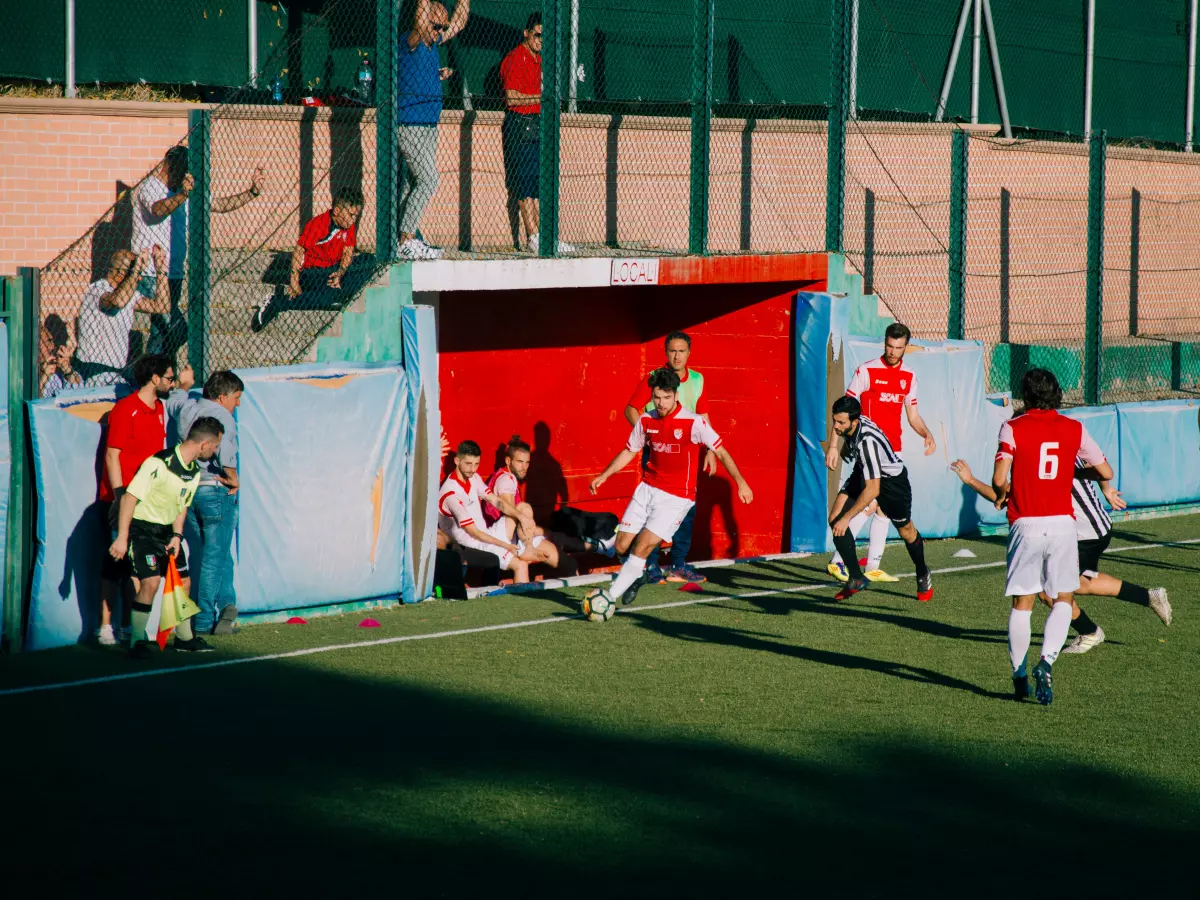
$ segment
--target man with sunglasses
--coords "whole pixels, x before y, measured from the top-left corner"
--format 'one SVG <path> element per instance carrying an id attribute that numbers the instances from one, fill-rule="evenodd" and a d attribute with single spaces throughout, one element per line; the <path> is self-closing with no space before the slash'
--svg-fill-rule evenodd
<path id="1" fill-rule="evenodd" d="M 469 0 L 458 0 L 452 18 L 448 17 L 446 6 L 432 0 L 417 0 L 412 29 L 400 38 L 398 49 L 397 116 L 397 141 L 399 153 L 406 166 L 399 197 L 398 254 L 401 259 L 435 259 L 441 257 L 441 251 L 430 246 L 416 236 L 420 220 L 437 187 L 438 175 L 436 159 L 437 133 L 443 103 L 441 82 L 454 74 L 450 68 L 439 68 L 438 47 L 452 39 L 465 27 L 469 13 Z"/>

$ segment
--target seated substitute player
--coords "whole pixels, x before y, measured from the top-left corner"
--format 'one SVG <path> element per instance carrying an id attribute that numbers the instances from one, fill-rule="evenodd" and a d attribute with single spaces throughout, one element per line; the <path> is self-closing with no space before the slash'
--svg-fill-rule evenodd
<path id="1" fill-rule="evenodd" d="M 1058 414 L 1063 394 L 1054 374 L 1043 368 L 1028 369 L 1022 381 L 1023 413 L 1002 424 L 992 480 L 998 510 L 1006 507 L 1010 526 L 1007 556 L 1007 594 L 1013 598 L 1008 630 L 1015 699 L 1021 700 L 1030 695 L 1025 659 L 1031 642 L 1031 614 L 1038 595 L 1043 591 L 1053 604 L 1044 628 L 1041 658 L 1035 668 L 1036 698 L 1045 706 L 1053 700 L 1051 668 L 1067 639 L 1080 571 L 1076 524 L 1073 513 L 1072 494 L 1078 460 L 1096 480 L 1108 481 L 1114 475 L 1103 454 L 1082 423 Z"/>
<path id="2" fill-rule="evenodd" d="M 506 499 L 492 492 L 477 473 L 482 454 L 477 442 L 467 440 L 459 443 L 455 457 L 455 467 L 441 486 L 438 503 L 439 529 L 447 533 L 458 546 L 490 552 L 499 558 L 501 568 L 512 571 L 515 583 L 529 582 L 529 564 L 540 560 L 518 539 L 515 543 L 506 536 L 505 518 L 499 518 L 491 528 L 486 526 L 481 504 L 485 501 L 498 508 L 504 517 L 510 516 L 530 532 L 535 526 L 531 516 L 527 516 Z"/>
<path id="3" fill-rule="evenodd" d="M 851 522 L 874 502 L 896 527 L 916 568 L 918 601 L 927 602 L 933 598 L 932 575 L 925 562 L 923 540 L 911 519 L 912 492 L 906 468 L 885 434 L 870 418 L 862 415 L 859 401 L 850 395 L 837 398 L 832 407 L 834 432 L 842 438 L 841 457 L 853 469 L 833 503 L 829 518 L 835 546 L 840 552 L 848 572 L 848 581 L 835 598 L 842 601 L 867 588 L 871 584 L 860 568 L 850 527 Z"/>
<path id="4" fill-rule="evenodd" d="M 648 447 L 643 476 L 621 519 L 616 536 L 603 542 L 604 549 L 613 547 L 618 554 L 628 553 L 611 589 L 611 597 L 626 604 L 633 602 L 639 589 L 646 583 L 645 571 L 647 559 L 663 541 L 671 538 L 694 504 L 696 495 L 697 454 L 693 445 L 702 445 L 712 450 L 738 486 L 738 498 L 745 504 L 753 501 L 753 493 L 716 432 L 703 418 L 683 407 L 678 401 L 679 375 L 669 368 L 660 368 L 649 375 L 654 409 L 638 418 L 626 446 L 589 486 L 593 496 L 609 478 L 641 455 L 644 447 Z"/>
<path id="5" fill-rule="evenodd" d="M 534 520 L 532 507 L 524 501 L 523 485 L 528 473 L 531 455 L 531 449 L 528 443 L 521 440 L 519 435 L 514 435 L 506 447 L 505 466 L 497 470 L 486 483 L 487 491 L 506 500 L 521 515 L 517 516 L 506 516 L 494 505 L 486 501 L 482 503 L 483 520 L 488 531 L 500 537 L 494 529 L 498 523 L 503 523 L 504 539 L 511 543 L 516 538 L 532 549 L 537 561 L 556 568 L 560 563 L 558 548 L 546 538 L 543 529 L 535 525 L 529 526 Z"/>
<path id="6" fill-rule="evenodd" d="M 224 432 L 224 426 L 215 418 L 201 417 L 193 423 L 186 439 L 175 447 L 150 456 L 142 464 L 120 500 L 117 533 L 109 551 L 113 559 L 130 558 L 136 597 L 132 604 L 133 642 L 129 652 L 133 658 L 144 659 L 152 656 L 151 641 L 147 640 L 146 629 L 160 578 L 165 576 L 168 556 L 175 556 L 186 590 L 190 585 L 182 542 L 182 533 L 188 509 L 200 484 L 201 468 L 198 461 L 209 461 L 218 451 Z M 190 620 L 185 620 L 176 627 L 175 649 L 191 652 L 203 652 L 212 649 L 203 639 L 193 634 Z"/>
<path id="7" fill-rule="evenodd" d="M 1086 477 L 1091 471 L 1077 458 L 1072 494 L 1073 515 L 1075 519 L 1080 570 L 1080 586 L 1074 595 L 1115 597 L 1151 608 L 1166 625 L 1170 624 L 1173 614 L 1165 588 L 1149 589 L 1117 579 L 1098 570 L 1101 557 L 1111 542 L 1112 519 L 1100 501 L 1094 480 Z M 1073 606 L 1071 627 L 1077 631 L 1077 637 L 1060 652 L 1083 654 L 1105 640 L 1105 633 L 1075 602 Z M 976 479 L 967 463 L 959 458 L 950 465 L 962 481 L 987 500 L 994 502 L 997 494 L 991 486 Z M 1117 511 L 1127 506 L 1119 493 L 1109 481 L 1100 481 L 1100 488 L 1110 505 Z M 1044 592 L 1039 596 L 1047 605 L 1053 606 Z"/>
<path id="8" fill-rule="evenodd" d="M 846 390 L 846 395 L 858 399 L 863 414 L 877 425 L 887 437 L 897 456 L 902 458 L 902 437 L 901 406 L 914 432 L 923 438 L 925 456 L 935 453 L 936 444 L 917 408 L 917 381 L 915 373 L 905 365 L 904 360 L 911 336 L 910 330 L 902 323 L 894 323 L 885 330 L 884 354 L 878 359 L 868 361 L 857 368 Z M 874 504 L 858 514 L 850 524 L 850 530 L 855 539 L 867 520 L 871 522 L 869 544 L 865 576 L 872 582 L 897 582 L 896 578 L 883 571 L 881 566 L 889 525 L 889 519 Z M 840 553 L 836 551 L 828 567 L 829 573 L 844 582 L 849 578 Z M 831 471 L 837 467 L 838 451 L 834 442 L 835 434 L 831 428 L 827 446 L 826 464 Z"/>

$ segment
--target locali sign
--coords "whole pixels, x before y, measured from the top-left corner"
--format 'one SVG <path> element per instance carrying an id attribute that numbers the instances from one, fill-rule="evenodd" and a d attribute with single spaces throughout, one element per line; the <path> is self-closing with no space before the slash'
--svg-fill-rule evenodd
<path id="1" fill-rule="evenodd" d="M 612 260 L 611 269 L 611 284 L 615 286 L 646 285 L 658 284 L 659 262 L 657 258 L 627 258 Z"/>

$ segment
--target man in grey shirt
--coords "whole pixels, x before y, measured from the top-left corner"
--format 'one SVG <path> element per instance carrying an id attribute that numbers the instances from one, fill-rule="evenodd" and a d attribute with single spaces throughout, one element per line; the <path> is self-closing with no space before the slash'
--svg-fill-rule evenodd
<path id="1" fill-rule="evenodd" d="M 234 591 L 232 545 L 238 521 L 238 493 L 240 485 L 238 470 L 238 439 L 234 412 L 240 404 L 244 388 L 242 380 L 231 371 L 217 371 L 206 380 L 201 399 L 192 398 L 180 391 L 173 392 L 167 403 L 168 413 L 176 420 L 179 434 L 187 434 L 193 422 L 202 417 L 213 417 L 226 428 L 217 453 L 210 461 L 202 462 L 201 483 L 187 515 L 188 535 L 199 540 L 196 547 L 189 546 L 196 601 L 200 609 L 192 625 L 196 634 L 232 634 L 237 615 L 236 599 Z"/>

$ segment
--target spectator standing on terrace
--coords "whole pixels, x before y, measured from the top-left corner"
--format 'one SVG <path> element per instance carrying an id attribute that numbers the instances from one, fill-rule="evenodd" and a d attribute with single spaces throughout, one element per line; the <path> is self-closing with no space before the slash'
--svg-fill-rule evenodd
<path id="1" fill-rule="evenodd" d="M 349 273 L 356 245 L 356 227 L 363 208 L 363 196 L 358 188 L 344 187 L 336 193 L 330 210 L 312 219 L 305 225 L 292 255 L 289 282 L 285 288 L 280 288 L 255 311 L 251 321 L 251 330 L 258 333 L 279 313 L 288 310 L 340 309 L 355 296 L 371 277 L 371 269 L 363 266 Z"/>
<path id="2" fill-rule="evenodd" d="M 148 348 L 151 353 L 164 353 L 172 357 L 187 341 L 187 327 L 180 310 L 188 242 L 188 200 L 194 187 L 194 178 L 188 171 L 188 149 L 176 145 L 168 151 L 162 162 L 135 190 L 133 201 L 132 249 L 136 253 L 149 252 L 156 244 L 166 252 L 165 266 L 169 283 L 169 314 L 157 315 L 152 319 Z M 227 213 L 243 207 L 262 193 L 263 168 L 255 168 L 249 187 L 239 193 L 212 200 L 211 208 L 214 213 Z M 159 264 L 151 259 L 151 264 L 143 268 L 140 291 L 147 296 L 153 295 Z"/>
<path id="3" fill-rule="evenodd" d="M 411 30 L 401 36 L 398 46 L 397 121 L 397 140 L 399 153 L 407 168 L 398 203 L 398 257 L 406 259 L 435 259 L 441 257 L 441 250 L 431 247 L 416 235 L 420 220 L 437 187 L 438 175 L 436 160 L 437 130 L 443 105 L 441 81 L 453 74 L 450 68 L 439 68 L 438 47 L 452 39 L 465 27 L 469 14 L 469 0 L 460 0 L 455 6 L 453 17 L 449 18 L 445 6 L 432 0 L 417 0 Z"/>
<path id="4" fill-rule="evenodd" d="M 81 384 L 81 377 L 73 368 L 72 358 L 74 350 L 74 343 L 66 324 L 60 316 L 52 313 L 47 316 L 40 328 L 39 347 L 40 374 L 39 379 L 39 396 L 43 399 L 52 398 L 68 388 L 77 387 Z"/>
<path id="5" fill-rule="evenodd" d="M 106 276 L 90 285 L 85 291 L 79 314 L 79 344 L 76 354 L 77 369 L 88 387 L 122 382 L 127 367 L 134 314 L 137 310 L 152 314 L 167 314 L 170 309 L 168 281 L 162 269 L 166 251 L 156 246 L 152 253 L 146 250 L 136 256 L 128 250 L 118 250 L 112 255 Z M 147 265 L 151 256 L 158 262 L 159 273 L 149 287 L 140 274 Z"/>
<path id="6" fill-rule="evenodd" d="M 180 408 L 170 410 L 176 418 L 179 435 L 189 434 L 195 422 L 203 418 L 215 419 L 225 428 L 215 456 L 201 462 L 200 483 L 186 517 L 190 536 L 199 538 L 196 546 L 190 546 L 199 612 L 192 623 L 196 634 L 232 634 L 237 615 L 236 596 L 234 591 L 232 546 L 239 518 L 238 494 L 240 487 L 238 464 L 239 450 L 234 412 L 240 404 L 244 389 L 243 381 L 232 371 L 218 371 L 208 377 L 200 400 L 185 398 Z M 184 392 L 172 392 L 172 398 Z"/>

